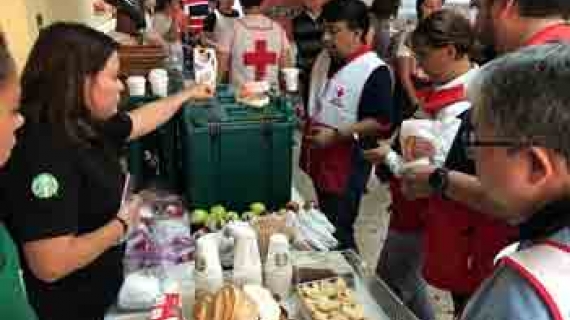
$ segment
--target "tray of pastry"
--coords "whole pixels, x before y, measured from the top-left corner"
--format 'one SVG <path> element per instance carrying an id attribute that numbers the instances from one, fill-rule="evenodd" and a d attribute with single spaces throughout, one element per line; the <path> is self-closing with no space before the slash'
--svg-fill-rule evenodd
<path id="1" fill-rule="evenodd" d="M 358 302 L 354 290 L 348 287 L 347 281 L 340 277 L 335 277 L 299 284 L 296 288 L 300 303 L 301 313 L 305 318 L 315 320 L 371 320 L 365 316 L 364 307 L 362 303 Z"/>
<path id="2" fill-rule="evenodd" d="M 418 320 L 413 314 L 388 287 L 386 283 L 370 272 L 366 272 L 366 267 L 359 255 L 352 251 L 339 251 L 324 253 L 302 253 L 295 256 L 297 272 L 294 289 L 294 293 L 289 301 L 291 319 L 303 320 Z"/>

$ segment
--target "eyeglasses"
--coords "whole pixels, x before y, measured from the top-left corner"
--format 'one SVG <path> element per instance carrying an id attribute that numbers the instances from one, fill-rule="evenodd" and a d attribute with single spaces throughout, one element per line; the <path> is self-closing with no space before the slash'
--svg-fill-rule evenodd
<path id="1" fill-rule="evenodd" d="M 462 143 L 466 148 L 467 156 L 470 160 L 474 158 L 474 148 L 479 147 L 498 147 L 507 148 L 513 151 L 517 151 L 526 148 L 540 145 L 538 139 L 515 140 L 505 139 L 493 139 L 495 140 L 487 139 L 478 139 L 475 133 L 473 125 L 469 122 L 461 134 L 460 138 Z"/>

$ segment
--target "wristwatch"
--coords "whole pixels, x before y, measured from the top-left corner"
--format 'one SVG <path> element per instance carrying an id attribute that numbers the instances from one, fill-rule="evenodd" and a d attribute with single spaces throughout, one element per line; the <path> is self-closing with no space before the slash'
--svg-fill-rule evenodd
<path id="1" fill-rule="evenodd" d="M 449 171 L 444 168 L 436 168 L 430 175 L 428 178 L 429 185 L 435 193 L 442 195 L 444 194 L 449 184 Z"/>

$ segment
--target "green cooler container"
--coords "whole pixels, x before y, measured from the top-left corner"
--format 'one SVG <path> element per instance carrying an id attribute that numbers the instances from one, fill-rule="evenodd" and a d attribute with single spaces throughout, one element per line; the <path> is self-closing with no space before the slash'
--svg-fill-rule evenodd
<path id="1" fill-rule="evenodd" d="M 229 209 L 244 212 L 252 202 L 262 202 L 270 209 L 277 209 L 284 206 L 290 200 L 292 177 L 292 151 L 295 120 L 290 111 L 286 100 L 281 98 L 272 99 L 271 105 L 261 110 L 251 108 L 235 103 L 232 92 L 227 88 L 219 88 L 218 97 L 205 105 L 185 108 L 182 114 L 181 125 L 183 175 L 186 198 L 193 208 L 208 208 L 219 203 Z"/>

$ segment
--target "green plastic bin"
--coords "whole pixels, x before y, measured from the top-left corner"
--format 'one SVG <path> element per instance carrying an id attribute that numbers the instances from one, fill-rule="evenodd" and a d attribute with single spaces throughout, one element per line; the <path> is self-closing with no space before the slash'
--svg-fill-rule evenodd
<path id="1" fill-rule="evenodd" d="M 295 121 L 284 99 L 272 99 L 271 105 L 261 110 L 252 109 L 236 103 L 224 88 L 218 88 L 218 98 L 200 107 L 184 108 L 181 119 L 181 129 L 183 177 L 186 197 L 193 208 L 208 208 L 219 203 L 230 209 L 242 212 L 247 210 L 252 202 L 264 202 L 269 209 L 277 209 L 284 206 L 290 200 L 292 177 L 292 152 Z"/>

